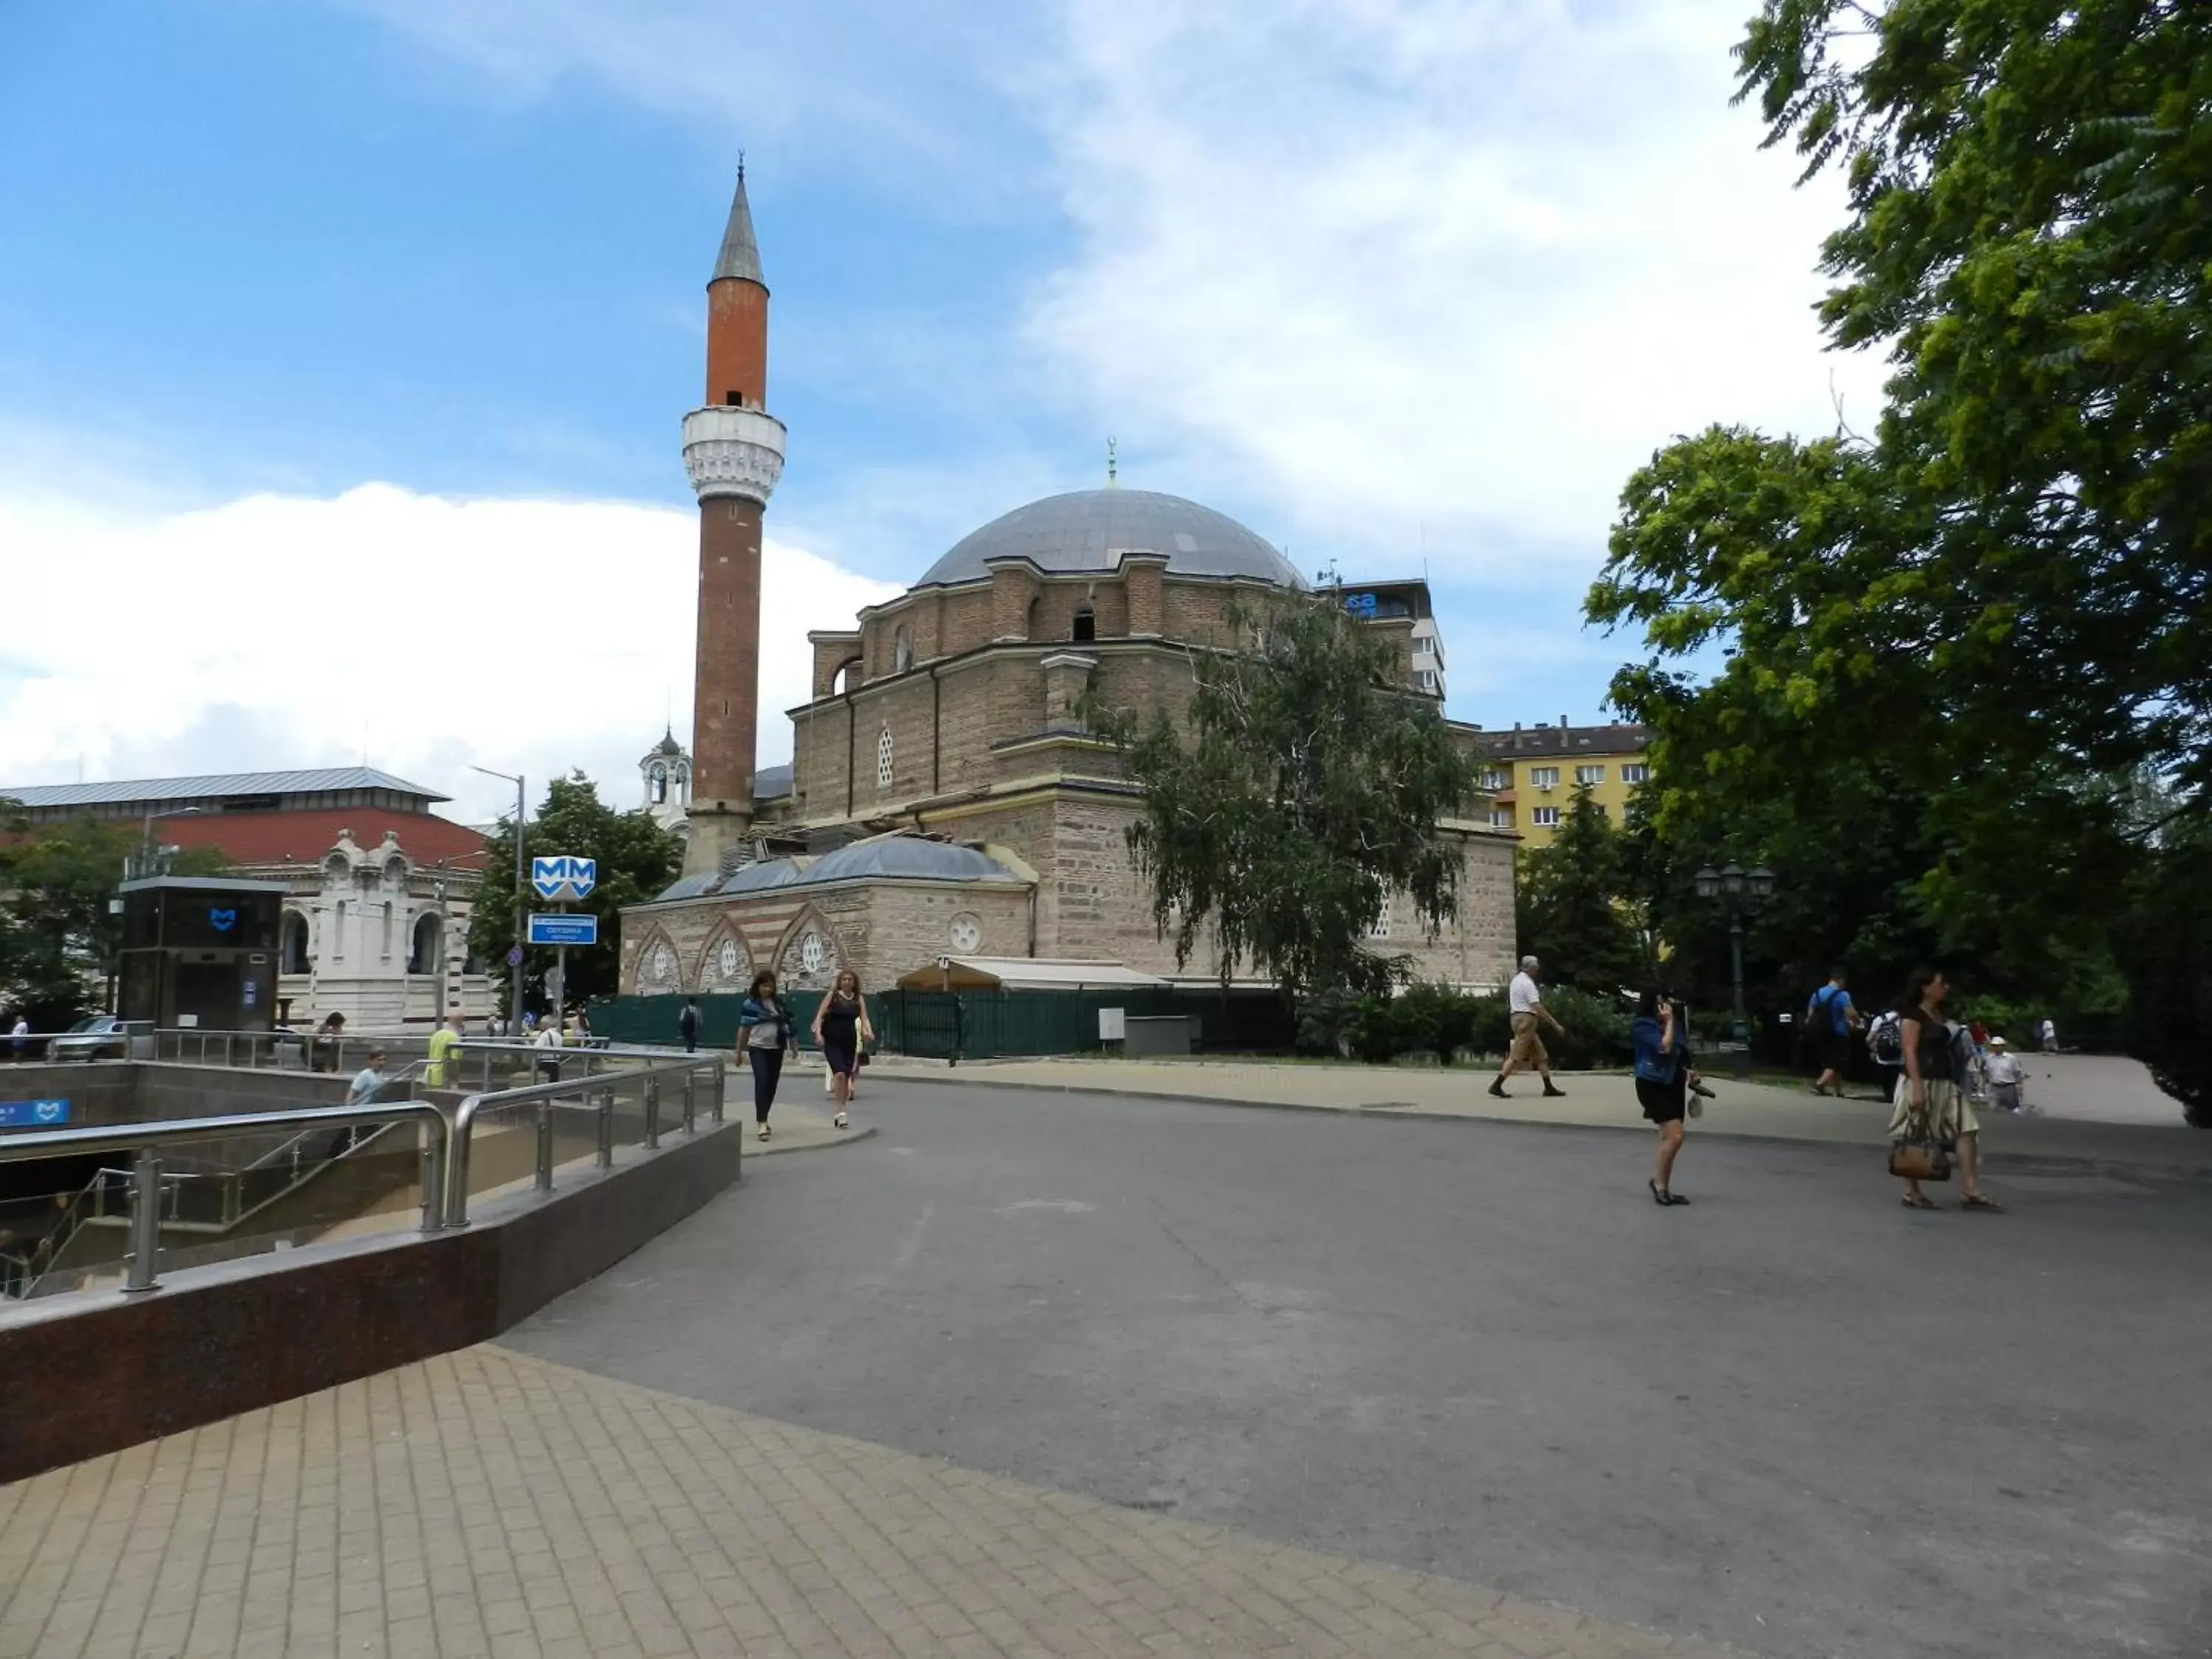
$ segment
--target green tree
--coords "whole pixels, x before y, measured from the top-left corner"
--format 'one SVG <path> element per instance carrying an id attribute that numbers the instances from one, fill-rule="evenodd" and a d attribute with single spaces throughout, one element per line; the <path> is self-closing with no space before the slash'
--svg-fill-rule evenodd
<path id="1" fill-rule="evenodd" d="M 139 825 L 80 817 L 52 823 L 33 824 L 17 812 L 9 821 L 0 843 L 0 1006 L 24 1014 L 37 1030 L 60 1030 L 97 1006 L 121 947 L 120 921 L 108 908 L 123 879 L 126 860 L 140 848 Z M 226 873 L 228 861 L 214 848 L 189 848 L 166 860 L 170 874 L 209 876 Z"/>
<path id="2" fill-rule="evenodd" d="M 1408 962 L 1370 949 L 1368 932 L 1393 893 L 1405 893 L 1431 936 L 1455 915 L 1462 854 L 1438 822 L 1458 814 L 1474 792 L 1477 764 L 1457 747 L 1435 708 L 1407 694 L 1390 644 L 1324 599 L 1295 594 L 1231 616 L 1226 625 L 1245 649 L 1193 651 L 1194 688 L 1181 724 L 1163 709 L 1145 726 L 1125 711 L 1100 715 L 1100 731 L 1124 750 L 1131 775 L 1145 787 L 1142 817 L 1128 830 L 1128 848 L 1151 885 L 1155 925 L 1174 941 L 1179 963 L 1208 944 L 1224 977 L 1248 963 L 1295 998 L 1325 989 L 1382 992 L 1406 979 Z"/>
<path id="3" fill-rule="evenodd" d="M 2160 833 L 2185 836 L 2205 817 L 2212 681 L 2212 9 L 2139 0 L 1769 0 L 1739 49 L 1743 91 L 1814 169 L 1839 160 L 1848 171 L 1850 218 L 1825 245 L 1823 324 L 1836 347 L 1884 349 L 1894 367 L 1875 434 L 1799 442 L 1719 425 L 1665 448 L 1630 480 L 1589 617 L 1643 628 L 1650 655 L 1615 678 L 1614 702 L 1656 729 L 1647 870 L 1674 884 L 1655 902 L 1684 916 L 1683 873 L 1718 848 L 1765 860 L 1821 904 L 1794 919 L 1839 957 L 1965 958 L 1994 990 L 2048 1000 L 2109 995 L 2111 961 L 2190 960 L 2131 934 L 2144 928 Z M 2142 1051 L 2184 1095 L 2212 1092 L 2212 1058 L 2190 1053 L 2188 1027 L 2138 1030 Z M 2171 785 L 2174 804 L 2158 824 L 2132 811 L 2143 769 Z M 1720 674 L 1699 684 L 1679 664 L 1712 647 L 1729 653 Z M 1800 982 L 1820 966 L 1797 952 Z"/>
<path id="4" fill-rule="evenodd" d="M 653 899 L 677 878 L 682 866 L 683 843 L 641 810 L 618 811 L 599 800 L 594 784 L 580 771 L 550 783 L 544 799 L 524 832 L 524 858 L 573 854 L 597 860 L 597 886 L 579 907 L 599 917 L 599 945 L 567 951 L 566 995 L 571 1004 L 615 994 L 618 988 L 620 908 Z M 508 1006 L 513 977 L 504 958 L 517 939 L 512 873 L 515 859 L 514 825 L 504 817 L 488 842 L 485 882 L 471 909 L 469 950 L 501 986 L 501 1007 Z M 556 959 L 553 949 L 526 947 L 522 969 L 526 1000 L 542 1012 L 548 1006 L 545 980 Z"/>
<path id="5" fill-rule="evenodd" d="M 1601 995 L 1616 995 L 1644 978 L 1642 951 L 1629 898 L 1620 836 L 1585 785 L 1578 787 L 1550 845 L 1521 851 L 1516 872 L 1516 926 L 1522 951 L 1540 956 L 1549 979 Z"/>

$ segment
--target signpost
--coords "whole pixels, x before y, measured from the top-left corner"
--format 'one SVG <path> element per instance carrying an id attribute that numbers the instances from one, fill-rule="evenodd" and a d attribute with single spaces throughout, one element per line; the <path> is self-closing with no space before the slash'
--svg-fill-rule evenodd
<path id="1" fill-rule="evenodd" d="M 596 916 L 571 916 L 564 913 L 567 903 L 584 900 L 596 887 L 596 860 L 566 854 L 532 858 L 531 878 L 532 890 L 541 900 L 562 905 L 563 912 L 551 915 L 533 913 L 529 918 L 528 939 L 533 945 L 552 945 L 556 948 L 556 964 L 550 988 L 550 1017 L 560 1022 L 564 1012 L 566 949 L 571 945 L 583 945 L 597 944 Z"/>

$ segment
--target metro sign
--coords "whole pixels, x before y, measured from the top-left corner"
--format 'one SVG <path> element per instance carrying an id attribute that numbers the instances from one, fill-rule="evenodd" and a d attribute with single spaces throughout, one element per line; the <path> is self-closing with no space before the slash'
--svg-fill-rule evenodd
<path id="1" fill-rule="evenodd" d="M 532 886 L 539 899 L 548 902 L 580 901 L 596 887 L 596 860 L 568 855 L 532 858 Z"/>

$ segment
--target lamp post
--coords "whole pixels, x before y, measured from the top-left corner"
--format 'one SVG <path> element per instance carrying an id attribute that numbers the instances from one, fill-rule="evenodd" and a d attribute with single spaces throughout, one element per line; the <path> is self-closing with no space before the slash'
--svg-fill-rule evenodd
<path id="1" fill-rule="evenodd" d="M 156 822 L 180 817 L 202 814 L 206 809 L 196 805 L 181 807 L 161 811 L 148 811 L 143 816 L 141 843 L 137 860 L 136 876 L 142 878 L 159 873 L 155 868 L 157 855 L 154 842 L 154 826 Z"/>
<path id="2" fill-rule="evenodd" d="M 1733 1018 L 1732 1036 L 1736 1053 L 1736 1070 L 1740 1075 L 1747 1065 L 1748 1030 L 1744 994 L 1743 951 L 1744 919 L 1747 912 L 1763 903 L 1771 895 L 1776 879 L 1771 870 L 1761 865 L 1747 871 L 1733 861 L 1717 872 L 1709 866 L 1698 871 L 1692 879 L 1699 898 L 1723 902 L 1728 914 L 1732 955 Z"/>
<path id="3" fill-rule="evenodd" d="M 472 764 L 471 769 L 515 784 L 517 809 L 514 819 L 515 881 L 514 950 L 519 955 L 527 930 L 526 915 L 529 890 L 526 858 L 524 843 L 524 824 L 526 808 L 524 777 L 510 775 Z M 524 974 L 519 959 L 510 966 L 511 987 L 511 1013 L 507 1041 L 519 1041 L 524 1016 Z"/>

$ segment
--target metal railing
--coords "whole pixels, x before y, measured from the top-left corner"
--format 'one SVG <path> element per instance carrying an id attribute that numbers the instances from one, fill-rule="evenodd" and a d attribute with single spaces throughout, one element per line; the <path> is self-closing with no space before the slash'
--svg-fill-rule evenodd
<path id="1" fill-rule="evenodd" d="M 189 1222 L 182 1199 L 186 1184 L 173 1173 L 165 1178 L 155 1149 L 173 1144 L 294 1130 L 293 1137 L 244 1171 L 205 1177 L 237 1188 L 223 1194 L 216 1224 L 228 1227 L 240 1218 L 246 1179 L 257 1170 L 281 1170 L 277 1160 L 307 1137 L 326 1132 L 371 1128 L 375 1135 L 402 1123 L 415 1123 L 423 1130 L 422 1228 L 426 1234 L 468 1224 L 471 1154 L 475 1128 L 489 1114 L 529 1109 L 534 1115 L 533 1185 L 541 1194 L 552 1192 L 556 1165 L 554 1114 L 560 1109 L 586 1110 L 595 1115 L 594 1164 L 602 1170 L 614 1164 L 617 1109 L 633 1093 L 641 1111 L 640 1145 L 656 1150 L 667 1127 L 696 1134 L 703 1092 L 711 1122 L 724 1122 L 725 1058 L 704 1055 L 654 1062 L 646 1056 L 624 1056 L 644 1063 L 527 1087 L 471 1093 L 452 1115 L 428 1101 L 402 1101 L 351 1107 L 308 1107 L 170 1121 L 33 1132 L 0 1138 L 0 1164 L 124 1151 L 133 1157 L 127 1176 L 130 1242 L 124 1291 L 135 1294 L 154 1290 L 161 1226 Z M 90 1202 L 105 1216 L 106 1195 L 122 1172 L 102 1170 L 72 1205 L 73 1211 Z M 681 1099 L 674 1126 L 664 1122 L 665 1091 Z M 258 1209 L 283 1194 L 276 1191 L 252 1206 Z"/>
<path id="2" fill-rule="evenodd" d="M 430 1062 L 428 1036 L 325 1035 L 294 1030 L 240 1031 L 196 1028 L 163 1028 L 152 1033 L 151 1060 L 161 1062 L 247 1069 L 277 1069 L 348 1076 L 365 1064 L 369 1054 L 381 1051 L 390 1059 Z M 595 1037 L 550 1048 L 528 1042 L 502 1038 L 465 1038 L 447 1068 L 452 1074 L 430 1085 L 463 1091 L 472 1073 L 481 1091 L 491 1088 L 493 1071 L 503 1057 L 514 1069 L 565 1068 L 580 1060 L 586 1075 L 596 1075 L 625 1058 L 643 1058 L 611 1047 L 606 1039 Z"/>
<path id="3" fill-rule="evenodd" d="M 279 1127 L 337 1130 L 414 1122 L 425 1132 L 422 1224 L 424 1231 L 436 1231 L 445 1225 L 444 1204 L 453 1131 L 444 1113 L 428 1102 L 401 1102 L 360 1107 L 319 1107 L 106 1127 L 42 1131 L 0 1139 L 0 1164 L 118 1151 L 132 1154 L 128 1212 L 131 1242 L 126 1261 L 125 1293 L 141 1293 L 155 1288 L 164 1186 L 156 1148 L 169 1144 L 266 1132 Z"/>

